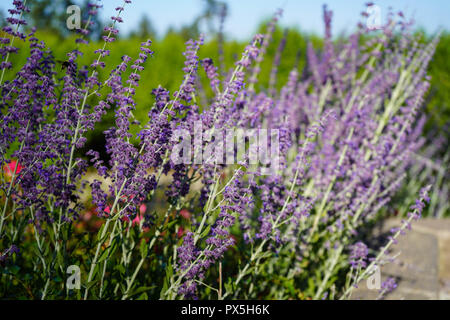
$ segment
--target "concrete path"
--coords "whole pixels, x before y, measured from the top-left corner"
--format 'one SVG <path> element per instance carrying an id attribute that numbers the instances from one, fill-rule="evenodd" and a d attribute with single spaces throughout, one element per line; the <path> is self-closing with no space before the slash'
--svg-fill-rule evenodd
<path id="1" fill-rule="evenodd" d="M 384 281 L 387 277 L 391 277 L 395 278 L 398 286 L 394 291 L 386 296 L 385 299 L 399 299 L 414 300 L 433 299 L 450 300 L 450 219 L 423 219 L 412 224 L 412 230 L 408 231 L 406 235 L 400 237 L 398 244 L 393 246 L 389 256 L 394 256 L 399 255 L 395 260 L 381 267 L 381 280 Z M 366 281 L 362 281 L 352 295 L 352 299 L 376 299 L 379 294 L 377 289 L 368 290 Z M 393 227 L 397 227 L 401 225 L 401 221 L 397 219 L 391 219 L 383 223 L 385 224 L 375 231 L 375 236 L 379 236 L 386 233 Z"/>

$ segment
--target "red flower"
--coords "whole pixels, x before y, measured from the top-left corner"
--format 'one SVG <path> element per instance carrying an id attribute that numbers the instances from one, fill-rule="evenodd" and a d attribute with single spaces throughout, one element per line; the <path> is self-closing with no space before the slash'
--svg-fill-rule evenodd
<path id="1" fill-rule="evenodd" d="M 8 177 L 12 177 L 13 174 L 15 169 L 16 169 L 16 171 L 15 175 L 19 174 L 23 168 L 16 160 L 11 160 L 11 162 L 5 165 L 3 169 L 6 176 Z M 17 169 L 16 167 L 17 164 Z"/>
<path id="2" fill-rule="evenodd" d="M 183 209 L 180 211 L 180 215 L 187 220 L 189 220 L 191 215 L 189 211 L 185 209 Z"/>
<path id="3" fill-rule="evenodd" d="M 132 220 L 132 224 L 133 226 L 136 224 L 140 224 L 140 222 L 143 218 L 147 208 L 145 204 L 141 204 L 139 208 L 139 214 L 137 214 L 135 218 Z M 129 220 L 129 218 L 127 217 L 123 217 L 122 220 L 128 222 Z"/>
<path id="4" fill-rule="evenodd" d="M 145 214 L 147 208 L 145 204 L 141 204 L 139 208 L 140 212 L 141 215 Z"/>
<path id="5" fill-rule="evenodd" d="M 185 231 L 183 227 L 181 225 L 178 229 L 177 235 L 179 239 L 180 238 L 185 234 Z"/>

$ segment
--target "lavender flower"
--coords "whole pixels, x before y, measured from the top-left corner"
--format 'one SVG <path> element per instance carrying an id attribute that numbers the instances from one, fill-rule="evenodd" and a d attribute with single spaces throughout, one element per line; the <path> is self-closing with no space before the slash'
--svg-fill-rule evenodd
<path id="1" fill-rule="evenodd" d="M 383 292 L 383 294 L 386 294 L 391 292 L 397 288 L 397 284 L 394 278 L 390 277 L 381 283 L 381 288 L 380 293 Z"/>
<path id="2" fill-rule="evenodd" d="M 350 261 L 350 265 L 355 269 L 360 268 L 365 268 L 367 264 L 366 261 L 368 254 L 368 249 L 366 245 L 362 242 L 358 242 L 351 247 Z"/>

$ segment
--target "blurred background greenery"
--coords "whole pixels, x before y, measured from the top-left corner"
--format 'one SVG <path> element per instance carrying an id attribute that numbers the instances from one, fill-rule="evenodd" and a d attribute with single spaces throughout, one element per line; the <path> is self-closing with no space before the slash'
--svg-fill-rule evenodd
<path id="1" fill-rule="evenodd" d="M 135 99 L 137 104 L 136 117 L 141 121 L 148 120 L 147 113 L 153 101 L 150 94 L 152 89 L 160 85 L 173 93 L 183 80 L 184 42 L 191 38 L 198 38 L 200 31 L 200 24 L 206 25 L 210 33 L 208 35 L 209 41 L 201 48 L 200 58 L 212 58 L 216 65 L 221 65 L 225 73 L 231 68 L 247 43 L 246 41 L 225 40 L 223 46 L 223 62 L 221 62 L 219 52 L 219 43 L 223 35 L 219 32 L 221 21 L 226 20 L 227 3 L 215 0 L 197 0 L 202 9 L 199 15 L 192 18 L 192 23 L 176 29 L 171 26 L 164 35 L 158 35 L 148 15 L 143 15 L 136 28 L 124 36 L 119 34 L 118 40 L 110 45 L 111 55 L 105 59 L 107 66 L 99 76 L 105 80 L 109 73 L 120 61 L 120 56 L 127 55 L 137 58 L 140 42 L 149 38 L 153 40 L 154 57 L 146 63 L 146 68 L 142 75 L 141 87 L 137 90 Z M 449 136 L 450 102 L 450 33 L 444 30 L 428 72 L 432 78 L 431 87 L 427 96 L 426 109 L 428 120 L 425 131 Z M 38 38 L 44 41 L 57 60 L 64 60 L 67 52 L 73 50 L 76 35 L 65 27 L 67 15 L 66 8 L 74 2 L 70 0 L 36 0 L 30 5 L 31 11 L 27 18 L 30 26 L 36 26 L 38 30 Z M 277 27 L 261 67 L 260 82 L 260 89 L 268 88 L 270 75 L 276 53 L 282 39 L 286 36 L 286 44 L 282 52 L 280 65 L 278 70 L 276 87 L 279 88 L 284 85 L 291 69 L 296 65 L 301 72 L 305 64 L 307 42 L 311 41 L 316 48 L 320 48 L 322 40 L 320 35 L 303 32 L 296 28 L 283 29 Z M 96 57 L 93 51 L 101 46 L 99 41 L 103 27 L 107 22 L 96 16 L 92 30 L 90 44 L 82 48 L 84 54 L 81 63 L 90 64 Z M 102 132 L 112 124 L 112 115 L 110 114 L 99 124 L 89 138 L 88 148 L 99 143 L 102 138 Z M 25 60 L 28 53 L 27 48 L 23 48 L 12 58 L 16 72 Z M 267 21 L 261 21 L 257 32 L 265 33 Z M 417 29 L 416 33 L 421 33 L 425 41 L 433 36 Z M 82 13 L 87 14 L 87 0 L 83 0 Z M 207 81 L 202 82 L 207 88 Z M 7 14 L 2 12 L 3 18 Z"/>

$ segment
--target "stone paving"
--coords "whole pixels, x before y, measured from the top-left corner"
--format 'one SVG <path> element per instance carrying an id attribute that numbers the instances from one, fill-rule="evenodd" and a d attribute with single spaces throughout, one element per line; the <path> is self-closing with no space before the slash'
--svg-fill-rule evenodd
<path id="1" fill-rule="evenodd" d="M 388 277 L 394 277 L 398 285 L 396 289 L 384 298 L 388 300 L 397 299 L 414 300 L 433 299 L 450 300 L 450 219 L 425 219 L 413 223 L 411 231 L 408 231 L 406 235 L 400 237 L 398 244 L 393 246 L 389 256 L 393 257 L 399 254 L 394 261 L 381 267 L 381 280 L 383 281 Z M 366 281 L 362 281 L 352 295 L 352 299 L 360 299 L 365 300 L 377 298 L 379 294 L 378 290 L 368 290 Z M 387 233 L 391 228 L 401 225 L 401 221 L 397 219 L 392 219 L 387 221 L 379 228 L 374 233 L 375 237 Z"/>

